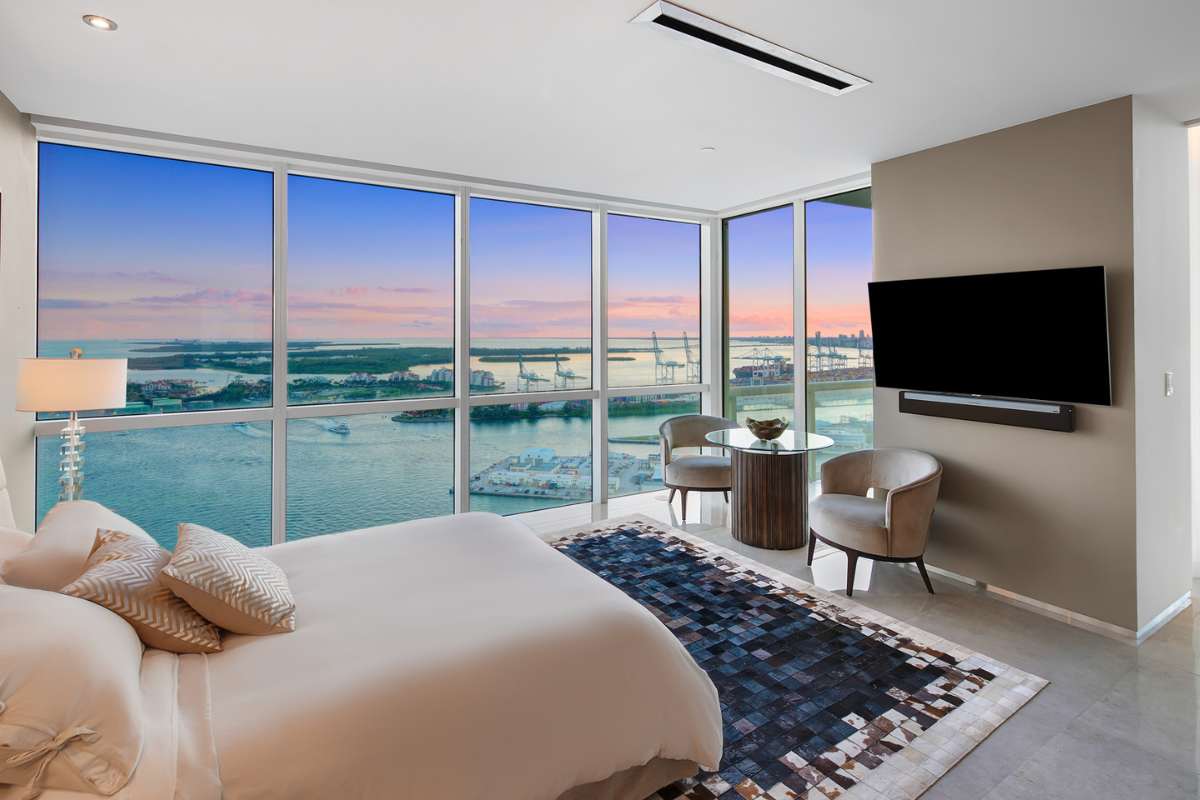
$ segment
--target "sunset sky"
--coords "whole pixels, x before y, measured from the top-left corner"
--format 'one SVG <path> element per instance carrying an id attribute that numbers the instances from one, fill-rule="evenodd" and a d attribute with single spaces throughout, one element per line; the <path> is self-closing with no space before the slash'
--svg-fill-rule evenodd
<path id="1" fill-rule="evenodd" d="M 866 291 L 872 268 L 872 210 L 816 200 L 806 205 L 807 280 L 806 285 L 806 330 L 809 337 L 819 331 L 824 335 L 857 334 L 860 329 L 871 333 Z M 790 205 L 731 219 L 727 229 L 730 336 L 787 336 L 792 334 L 792 289 L 793 211 Z"/>
<path id="2" fill-rule="evenodd" d="M 44 143 L 40 146 L 39 335 L 45 340 L 157 338 L 270 339 L 273 238 L 271 173 Z M 454 201 L 449 195 L 298 176 L 289 177 L 288 328 L 291 339 L 416 338 L 450 339 L 453 335 Z M 588 337 L 591 329 L 591 215 L 584 211 L 474 198 L 470 210 L 472 333 L 473 337 Z M 699 335 L 699 226 L 611 214 L 609 218 L 609 324 L 612 337 Z M 835 334 L 867 329 L 866 288 L 871 263 L 870 210 L 823 203 L 809 203 L 809 331 Z M 731 334 L 737 336 L 791 333 L 791 208 L 787 207 L 729 221 Z"/>

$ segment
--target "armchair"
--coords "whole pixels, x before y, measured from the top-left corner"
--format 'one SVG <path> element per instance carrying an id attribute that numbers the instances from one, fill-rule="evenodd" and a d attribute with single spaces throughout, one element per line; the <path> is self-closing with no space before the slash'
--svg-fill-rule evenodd
<path id="1" fill-rule="evenodd" d="M 822 495 L 809 503 L 811 535 L 807 562 L 811 566 L 817 540 L 844 551 L 848 558 L 847 596 L 852 596 L 857 559 L 861 556 L 885 562 L 915 562 L 930 594 L 934 593 L 923 559 L 932 515 L 940 487 L 942 467 L 933 456 L 916 450 L 900 449 L 875 449 L 849 453 L 824 462 L 821 471 Z M 886 490 L 886 498 L 867 497 L 870 489 Z"/>
<path id="2" fill-rule="evenodd" d="M 684 455 L 677 458 L 673 456 L 673 449 L 688 447 L 713 447 L 705 438 L 706 434 L 712 431 L 742 427 L 737 423 L 720 417 L 692 414 L 667 419 L 659 428 L 663 462 L 664 484 L 670 490 L 667 502 L 672 502 L 677 491 L 681 494 L 682 521 L 686 521 L 688 491 L 721 491 L 727 502 L 732 483 L 732 470 L 729 457 L 722 455 Z"/>

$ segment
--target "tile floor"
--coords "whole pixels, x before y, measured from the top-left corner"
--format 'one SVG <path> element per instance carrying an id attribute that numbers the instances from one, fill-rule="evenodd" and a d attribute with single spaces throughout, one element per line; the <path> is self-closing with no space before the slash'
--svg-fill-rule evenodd
<path id="1" fill-rule="evenodd" d="M 1200 616 L 1190 607 L 1138 647 L 1075 628 L 998 600 L 963 583 L 933 576 L 937 596 L 928 596 L 917 574 L 897 565 L 876 564 L 868 577 L 856 581 L 855 600 L 906 622 L 1051 680 L 1051 684 L 922 796 L 928 800 L 997 800 L 1139 798 L 1196 800 L 1200 793 Z M 636 513 L 645 514 L 812 582 L 804 551 L 768 551 L 742 545 L 731 538 L 721 495 L 691 496 L 689 523 L 680 525 L 677 502 L 669 507 L 665 492 L 615 499 L 606 506 L 585 504 L 524 515 L 520 518 L 542 535 L 588 522 Z M 841 573 L 836 554 L 818 551 L 818 584 Z"/>

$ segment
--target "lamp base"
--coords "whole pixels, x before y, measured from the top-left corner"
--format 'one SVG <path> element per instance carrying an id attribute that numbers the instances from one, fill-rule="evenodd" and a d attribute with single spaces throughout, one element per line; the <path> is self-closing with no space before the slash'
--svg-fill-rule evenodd
<path id="1" fill-rule="evenodd" d="M 83 452 L 85 448 L 83 440 L 85 429 L 80 423 L 77 412 L 70 412 L 67 426 L 63 428 L 60 434 L 60 454 L 59 469 L 60 501 L 72 501 L 82 499 L 83 489 Z"/>

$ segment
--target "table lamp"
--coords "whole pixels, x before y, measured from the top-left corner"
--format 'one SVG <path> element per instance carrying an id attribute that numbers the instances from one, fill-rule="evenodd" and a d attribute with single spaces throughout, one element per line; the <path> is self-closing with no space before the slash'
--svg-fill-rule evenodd
<path id="1" fill-rule="evenodd" d="M 79 424 L 78 411 L 124 408 L 126 403 L 127 359 L 82 359 L 83 350 L 73 347 L 68 358 L 23 358 L 18 360 L 16 387 L 16 410 L 38 412 L 68 412 L 68 422 L 61 433 L 59 472 L 60 500 L 77 500 L 82 498 L 84 436 L 85 428 Z"/>

